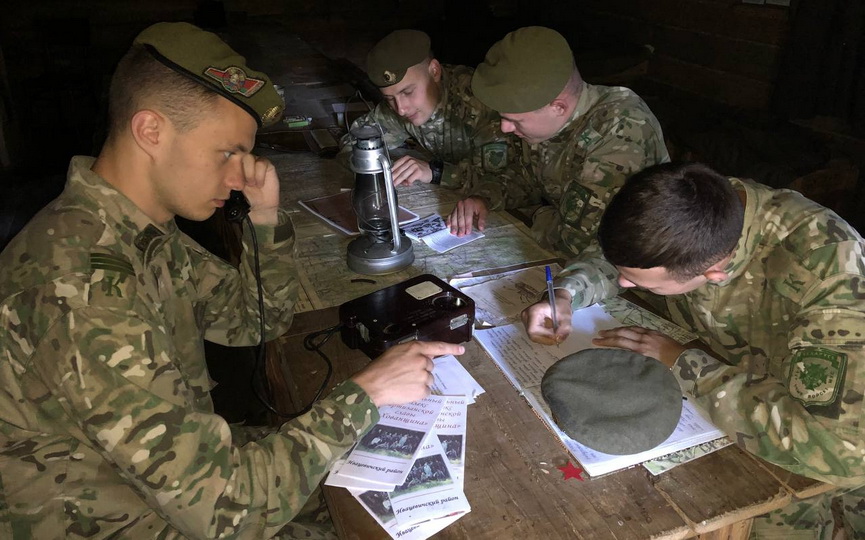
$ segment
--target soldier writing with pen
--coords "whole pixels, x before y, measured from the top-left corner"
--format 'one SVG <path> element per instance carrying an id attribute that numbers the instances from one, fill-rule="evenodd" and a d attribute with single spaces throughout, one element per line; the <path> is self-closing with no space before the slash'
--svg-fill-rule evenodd
<path id="1" fill-rule="evenodd" d="M 617 294 L 623 287 L 647 290 L 670 320 L 691 331 L 710 347 L 716 358 L 699 349 L 687 349 L 663 333 L 638 327 L 625 327 L 601 332 L 594 344 L 631 350 L 658 359 L 672 370 L 684 392 L 744 450 L 792 472 L 836 485 L 834 490 L 757 518 L 752 533 L 757 538 L 831 538 L 836 527 L 846 529 L 848 539 L 865 536 L 865 425 L 861 423 L 865 385 L 865 240 L 839 216 L 793 191 L 772 189 L 750 181 L 725 177 L 700 164 L 668 164 L 651 167 L 631 177 L 612 200 L 601 219 L 597 243 L 570 262 L 555 280 L 555 307 L 560 316 L 558 332 L 549 328 L 550 305 L 544 300 L 523 311 L 523 320 L 530 338 L 541 343 L 558 343 L 570 333 L 570 312 Z M 833 507 L 844 523 L 834 523 Z"/>

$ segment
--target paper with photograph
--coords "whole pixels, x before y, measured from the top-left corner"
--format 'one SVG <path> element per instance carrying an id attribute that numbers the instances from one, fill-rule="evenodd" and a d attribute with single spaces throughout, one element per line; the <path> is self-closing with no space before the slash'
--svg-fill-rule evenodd
<path id="1" fill-rule="evenodd" d="M 428 246 L 439 253 L 443 253 L 454 248 L 484 237 L 484 234 L 476 230 L 466 236 L 460 237 L 451 234 L 449 229 L 443 218 L 437 214 L 434 214 L 417 220 L 401 228 L 409 238 L 423 242 Z"/>
<path id="2" fill-rule="evenodd" d="M 463 516 L 465 512 L 439 518 L 413 525 L 401 526 L 396 520 L 386 493 L 370 491 L 349 490 L 355 498 L 367 511 L 385 530 L 394 540 L 425 540 L 443 529 Z"/>
<path id="3" fill-rule="evenodd" d="M 438 438 L 433 435 L 423 446 L 404 483 L 398 486 L 388 494 L 396 519 L 401 526 L 409 525 L 452 514 L 470 511 L 470 506 L 460 483 L 455 479 L 448 459 Z"/>
<path id="4" fill-rule="evenodd" d="M 460 397 L 448 397 L 434 426 L 436 436 L 441 444 L 455 479 L 461 489 L 463 489 L 465 456 L 465 442 L 468 399 Z"/>
<path id="5" fill-rule="evenodd" d="M 396 485 L 403 484 L 423 443 L 428 437 L 445 401 L 444 397 L 431 395 L 425 399 L 402 405 L 380 407 L 380 421 L 368 431 L 356 444 L 337 473 L 338 475 Z"/>

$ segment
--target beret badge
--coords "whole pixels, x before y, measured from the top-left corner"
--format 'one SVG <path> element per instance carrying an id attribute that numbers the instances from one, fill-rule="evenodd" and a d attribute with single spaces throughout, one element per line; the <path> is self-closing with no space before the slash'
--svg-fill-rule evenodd
<path id="1" fill-rule="evenodd" d="M 224 89 L 229 92 L 243 95 L 245 97 L 249 97 L 255 94 L 264 84 L 263 80 L 248 77 L 242 68 L 234 66 L 230 66 L 223 71 L 215 67 L 210 67 L 205 70 L 205 74 L 221 83 Z"/>
<path id="2" fill-rule="evenodd" d="M 389 84 L 394 83 L 396 80 L 396 74 L 391 71 L 387 70 L 385 70 L 382 76 L 385 82 Z"/>

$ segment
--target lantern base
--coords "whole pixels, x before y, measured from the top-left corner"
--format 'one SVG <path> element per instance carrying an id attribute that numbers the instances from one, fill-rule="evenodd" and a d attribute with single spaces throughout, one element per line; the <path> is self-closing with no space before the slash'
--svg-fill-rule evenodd
<path id="1" fill-rule="evenodd" d="M 370 235 L 364 234 L 351 242 L 347 249 L 347 264 L 350 270 L 360 274 L 369 275 L 383 275 L 399 271 L 410 265 L 415 260 L 411 240 L 402 233 L 400 239 L 400 249 L 396 254 L 392 250 L 392 243 L 378 241 Z"/>

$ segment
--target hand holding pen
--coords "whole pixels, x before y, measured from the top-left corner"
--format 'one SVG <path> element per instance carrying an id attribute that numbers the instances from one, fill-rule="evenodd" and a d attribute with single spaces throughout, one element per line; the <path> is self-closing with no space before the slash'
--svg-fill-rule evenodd
<path id="1" fill-rule="evenodd" d="M 545 345 L 557 345 L 566 340 L 571 331 L 571 299 L 570 294 L 565 288 L 554 289 L 551 272 L 548 266 L 546 270 L 547 293 L 549 297 L 527 307 L 521 312 L 521 318 L 530 339 L 535 342 Z"/>
<path id="2" fill-rule="evenodd" d="M 556 311 L 554 289 L 550 265 L 545 266 L 547 289 L 550 307 L 553 332 L 554 337 L 558 330 L 558 323 Z"/>

